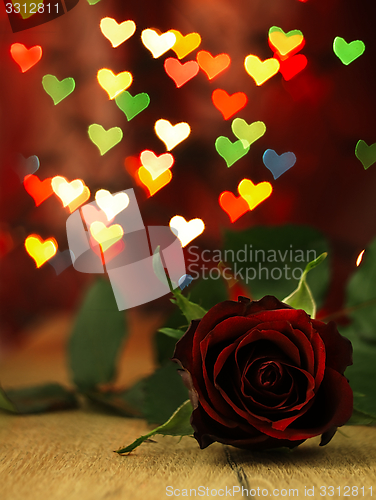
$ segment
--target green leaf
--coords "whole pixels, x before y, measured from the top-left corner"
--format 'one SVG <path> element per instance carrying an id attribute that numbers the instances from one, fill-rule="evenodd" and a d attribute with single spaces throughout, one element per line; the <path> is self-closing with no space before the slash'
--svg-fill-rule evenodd
<path id="1" fill-rule="evenodd" d="M 178 371 L 179 369 L 178 365 L 172 361 L 168 361 L 161 367 L 156 370 L 152 375 L 145 379 L 145 394 L 144 415 L 149 423 L 160 424 L 166 421 L 176 408 L 182 404 L 188 397 L 188 391 L 184 384 Z"/>
<path id="2" fill-rule="evenodd" d="M 0 386 L 0 408 L 4 410 L 11 411 L 9 412 L 17 413 L 17 409 L 13 403 L 11 402 L 6 394 Z"/>
<path id="3" fill-rule="evenodd" d="M 189 324 L 193 319 L 201 319 L 205 315 L 207 311 L 197 304 L 190 301 L 184 296 L 182 295 L 181 290 L 177 289 L 173 292 L 175 298 L 170 300 L 178 306 L 183 314 L 186 318 Z"/>
<path id="4" fill-rule="evenodd" d="M 191 414 L 193 409 L 190 401 L 188 399 L 180 406 L 164 424 L 154 429 L 145 435 L 141 436 L 129 445 L 116 451 L 116 453 L 121 454 L 129 453 L 151 437 L 157 434 L 183 437 L 184 436 L 189 436 L 193 435 L 193 430 L 190 423 Z"/>
<path id="5" fill-rule="evenodd" d="M 184 335 L 184 331 L 183 331 L 179 329 L 175 329 L 166 327 L 167 328 L 162 328 L 158 330 L 160 332 L 168 336 L 177 340 L 181 340 L 179 339 Z"/>
<path id="6" fill-rule="evenodd" d="M 353 321 L 353 326 L 362 338 L 376 341 L 376 255 L 376 238 L 366 250 L 361 263 L 352 276 L 347 287 L 347 297 L 346 308 L 350 309 L 350 316 Z"/>
<path id="7" fill-rule="evenodd" d="M 21 414 L 30 414 L 70 409 L 78 407 L 78 404 L 75 395 L 57 383 L 51 383 L 49 384 L 31 387 L 12 389 L 7 390 L 6 396 L 11 403 L 12 408 L 4 408 Z"/>
<path id="8" fill-rule="evenodd" d="M 376 357 L 376 343 L 365 340 L 359 336 L 355 326 L 353 324 L 344 328 L 339 327 L 340 333 L 351 341 L 353 348 L 353 364 L 347 368 L 345 374 L 349 381 L 351 387 L 354 393 L 354 409 L 372 416 L 376 415 L 376 365 L 375 361 Z"/>
<path id="9" fill-rule="evenodd" d="M 221 278 L 219 279 L 195 279 L 190 286 L 189 293 L 189 300 L 200 305 L 205 310 L 209 309 L 220 302 L 228 299 L 228 291 L 225 280 Z M 171 358 L 175 348 L 176 340 L 164 334 L 157 332 L 154 338 L 155 349 L 157 354 L 157 360 L 160 365 Z M 179 308 L 174 308 L 173 312 L 166 322 L 169 328 L 179 330 L 187 330 L 187 323 L 186 319 L 182 314 Z M 194 266 L 190 271 L 188 266 L 188 271 L 195 275 L 196 269 Z"/>
<path id="10" fill-rule="evenodd" d="M 347 425 L 376 425 L 376 416 L 374 415 L 368 414 L 365 412 L 363 412 L 354 408 L 352 415 L 350 419 L 346 424 Z"/>
<path id="11" fill-rule="evenodd" d="M 362 262 L 353 274 L 347 285 L 347 298 L 344 310 L 351 318 L 351 325 L 339 329 L 341 333 L 352 341 L 353 348 L 353 365 L 347 368 L 346 375 L 354 392 L 354 409 L 373 417 L 376 416 L 376 329 L 376 238 L 365 251 Z"/>
<path id="12" fill-rule="evenodd" d="M 234 277 L 250 290 L 250 295 L 254 300 L 259 299 L 266 295 L 273 295 L 281 300 L 295 289 L 307 264 L 321 254 L 329 250 L 329 246 L 324 236 L 316 230 L 307 226 L 289 225 L 271 227 L 256 227 L 243 231 L 226 231 L 224 235 L 224 248 L 221 254 L 221 258 L 233 272 Z M 309 275 L 307 281 L 318 306 L 323 305 L 329 282 L 329 258 L 313 273 Z"/>
<path id="13" fill-rule="evenodd" d="M 86 295 L 75 322 L 68 347 L 69 364 L 73 374 L 73 381 L 82 392 L 94 391 L 99 384 L 110 383 L 116 376 L 116 364 L 120 349 L 127 335 L 124 312 L 118 310 L 115 298 L 110 283 L 102 278 L 95 282 Z"/>
<path id="14" fill-rule="evenodd" d="M 282 301 L 287 304 L 296 309 L 302 309 L 314 319 L 316 315 L 316 305 L 310 289 L 306 281 L 308 272 L 317 267 L 326 257 L 328 253 L 323 253 L 316 259 L 308 263 L 302 275 L 298 285 L 297 289 Z"/>
<path id="15" fill-rule="evenodd" d="M 106 391 L 86 392 L 85 395 L 90 401 L 101 406 L 106 409 L 110 410 L 127 417 L 143 417 L 144 415 L 143 410 L 145 402 L 145 380 L 143 379 L 134 384 L 132 387 L 126 390 L 110 391 Z"/>

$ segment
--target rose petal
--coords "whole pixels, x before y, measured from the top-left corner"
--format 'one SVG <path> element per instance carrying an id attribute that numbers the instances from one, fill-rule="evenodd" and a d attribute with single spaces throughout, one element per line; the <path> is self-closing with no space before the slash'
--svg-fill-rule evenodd
<path id="1" fill-rule="evenodd" d="M 327 324 L 316 320 L 312 320 L 313 326 L 318 332 L 325 345 L 326 355 L 326 364 L 330 367 L 342 374 L 344 373 L 347 367 L 353 364 L 352 353 L 352 345 L 350 341 L 339 333 L 336 326 L 332 321 Z"/>
<path id="2" fill-rule="evenodd" d="M 222 426 L 210 418 L 199 406 L 192 414 L 191 420 L 191 424 L 194 430 L 194 436 L 198 442 L 201 449 L 205 448 L 214 442 L 219 442 L 225 444 L 234 446 L 245 449 L 254 450 L 262 450 L 280 447 L 286 447 L 293 448 L 301 444 L 304 440 L 298 440 L 276 439 L 268 436 L 247 425 L 242 425 L 231 427 Z"/>
<path id="3" fill-rule="evenodd" d="M 192 352 L 193 338 L 200 322 L 200 320 L 192 320 L 190 325 L 188 329 L 178 342 L 176 344 L 174 352 L 172 359 L 180 364 L 182 368 L 187 369 L 190 373 L 192 370 L 193 361 L 192 358 Z"/>

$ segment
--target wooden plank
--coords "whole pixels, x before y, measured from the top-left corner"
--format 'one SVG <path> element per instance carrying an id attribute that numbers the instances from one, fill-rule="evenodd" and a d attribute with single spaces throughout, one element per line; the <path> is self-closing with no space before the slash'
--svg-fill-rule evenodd
<path id="1" fill-rule="evenodd" d="M 184 438 L 179 442 L 178 438 L 156 436 L 156 443 L 145 443 L 129 456 L 118 456 L 113 450 L 132 441 L 147 429 L 145 422 L 84 410 L 29 416 L 15 416 L 0 414 L 0 471 L 2 500 L 32 500 L 46 498 L 50 500 L 106 500 L 110 499 L 159 500 L 163 498 L 180 498 L 185 490 L 204 494 L 203 498 L 211 498 L 231 491 L 231 498 L 245 498 L 248 490 L 254 498 L 262 498 L 265 491 L 273 498 L 273 491 L 279 489 L 279 497 L 304 497 L 304 491 L 315 489 L 314 498 L 333 498 L 329 486 L 340 487 L 343 495 L 345 486 L 365 487 L 365 496 L 358 494 L 358 498 L 371 498 L 369 488 L 373 487 L 376 496 L 376 429 L 363 427 L 344 428 L 348 438 L 338 433 L 327 448 L 318 448 L 318 439 L 310 440 L 292 452 L 262 452 L 255 453 L 217 444 L 201 451 L 193 438 Z M 180 495 L 166 495 L 177 490 Z M 324 491 L 322 485 L 326 487 L 326 495 L 320 496 Z M 290 490 L 290 495 L 283 494 Z"/>
<path id="2" fill-rule="evenodd" d="M 78 410 L 39 415 L 15 416 L 0 412 L 0 500 L 159 500 L 165 498 L 263 498 L 376 498 L 376 427 L 344 427 L 325 448 L 318 447 L 319 438 L 311 439 L 293 451 L 251 452 L 216 443 L 201 451 L 193 438 L 155 437 L 156 443 L 145 443 L 129 456 L 119 456 L 112 451 L 129 443 L 149 429 L 144 421 L 110 415 L 85 406 Z M 0 369 L 0 378 L 6 386 L 17 386 L 54 380 L 66 384 L 70 382 L 64 352 L 71 318 L 54 318 L 39 326 L 23 350 L 4 360 Z M 133 316 L 131 339 L 122 357 L 119 385 L 131 382 L 153 369 L 153 358 L 150 343 L 151 336 L 161 322 L 160 318 Z"/>

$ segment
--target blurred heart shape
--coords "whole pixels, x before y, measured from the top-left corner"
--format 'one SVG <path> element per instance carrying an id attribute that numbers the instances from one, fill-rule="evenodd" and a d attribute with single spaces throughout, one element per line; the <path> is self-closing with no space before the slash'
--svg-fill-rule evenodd
<path id="1" fill-rule="evenodd" d="M 238 191 L 240 195 L 248 204 L 250 210 L 252 210 L 262 202 L 268 198 L 272 193 L 272 185 L 268 182 L 262 182 L 256 185 L 252 181 L 248 179 L 243 179 L 238 186 Z"/>
<path id="2" fill-rule="evenodd" d="M 137 176 L 142 185 L 148 190 L 149 196 L 153 196 L 157 192 L 171 181 L 172 177 L 172 173 L 169 169 L 165 171 L 161 174 L 155 179 L 153 179 L 149 171 L 142 165 L 137 171 Z"/>
<path id="3" fill-rule="evenodd" d="M 264 135 L 266 131 L 266 126 L 264 122 L 260 121 L 253 122 L 252 124 L 248 124 L 244 119 L 239 118 L 235 118 L 232 123 L 231 127 L 234 134 L 237 138 L 241 140 L 243 145 L 245 148 L 249 146 Z"/>
<path id="4" fill-rule="evenodd" d="M 100 24 L 100 28 L 103 35 L 110 41 L 113 48 L 117 47 L 130 38 L 135 32 L 136 28 L 136 24 L 131 20 L 127 20 L 119 24 L 115 19 L 109 17 L 101 18 Z"/>
<path id="5" fill-rule="evenodd" d="M 248 101 L 247 95 L 242 92 L 238 92 L 230 95 L 224 90 L 220 89 L 215 89 L 212 94 L 212 100 L 214 105 L 222 114 L 225 120 L 229 119 L 232 116 L 245 107 Z"/>
<path id="6" fill-rule="evenodd" d="M 199 64 L 195 61 L 189 61 L 183 64 L 179 60 L 175 58 L 167 58 L 164 63 L 164 67 L 166 72 L 168 76 L 173 79 L 175 83 L 177 88 L 181 87 L 183 85 L 195 76 L 196 76 L 199 71 Z"/>
<path id="7" fill-rule="evenodd" d="M 197 33 L 190 33 L 184 36 L 177 30 L 174 29 L 170 30 L 176 37 L 176 41 L 172 47 L 172 49 L 176 54 L 179 59 L 183 59 L 187 55 L 199 46 L 201 42 L 201 36 Z"/>
<path id="8" fill-rule="evenodd" d="M 27 252 L 34 260 L 36 264 L 37 268 L 41 267 L 44 263 L 50 259 L 56 254 L 58 246 L 56 240 L 53 238 L 49 238 L 45 241 L 38 235 L 34 234 L 27 237 L 25 241 L 25 247 Z"/>
<path id="9" fill-rule="evenodd" d="M 13 59 L 20 67 L 23 73 L 27 71 L 37 63 L 41 59 L 42 55 L 42 48 L 38 45 L 27 49 L 26 46 L 20 43 L 15 43 L 11 45 L 10 52 Z"/>
<path id="10" fill-rule="evenodd" d="M 99 243 L 101 247 L 103 252 L 104 252 L 121 239 L 124 233 L 123 228 L 119 224 L 115 224 L 108 227 L 100 221 L 94 221 L 90 226 L 90 232 L 94 239 Z"/>
<path id="11" fill-rule="evenodd" d="M 333 50 L 335 54 L 341 61 L 344 65 L 348 65 L 363 54 L 365 50 L 365 45 L 363 41 L 359 40 L 355 40 L 349 43 L 347 43 L 344 38 L 339 37 L 335 37 L 333 44 Z"/>
<path id="12" fill-rule="evenodd" d="M 246 56 L 244 63 L 245 68 L 247 73 L 252 77 L 257 85 L 260 86 L 273 76 L 279 71 L 280 63 L 276 58 L 270 58 L 262 61 L 256 56 L 251 54 L 251 55 Z"/>
<path id="13" fill-rule="evenodd" d="M 75 81 L 73 78 L 69 77 L 59 81 L 56 76 L 48 74 L 43 76 L 42 80 L 42 84 L 45 91 L 52 99 L 56 105 L 64 99 L 74 91 L 75 87 Z"/>
<path id="14" fill-rule="evenodd" d="M 221 136 L 216 139 L 215 147 L 219 155 L 225 159 L 228 168 L 230 167 L 241 158 L 247 154 L 249 150 L 249 146 L 245 147 L 242 140 L 238 140 L 233 143 L 225 136 Z"/>
<path id="15" fill-rule="evenodd" d="M 173 166 L 174 161 L 174 157 L 169 153 L 165 153 L 159 156 L 158 156 L 152 151 L 148 150 L 144 150 L 140 155 L 140 160 L 142 165 L 147 169 L 151 176 L 153 180 L 154 180 L 162 174 Z"/>
<path id="16" fill-rule="evenodd" d="M 365 170 L 367 169 L 376 162 L 376 143 L 372 144 L 373 145 L 368 146 L 366 142 L 362 140 L 359 140 L 356 145 L 355 152 L 356 157 L 361 161 Z"/>
<path id="17" fill-rule="evenodd" d="M 199 236 L 203 232 L 205 228 L 205 224 L 201 219 L 197 218 L 186 221 L 185 217 L 179 216 L 175 216 L 170 220 L 169 225 L 171 230 L 180 241 L 183 248 L 194 239 Z"/>
<path id="18" fill-rule="evenodd" d="M 42 181 L 36 176 L 31 174 L 26 176 L 23 183 L 26 191 L 31 195 L 37 207 L 44 201 L 52 195 L 54 191 L 51 184 L 52 178 L 47 178 Z"/>
<path id="19" fill-rule="evenodd" d="M 244 214 L 249 211 L 249 207 L 247 201 L 243 198 L 241 196 L 237 197 L 231 192 L 226 191 L 220 194 L 219 203 L 221 207 L 228 215 L 232 223 L 233 223 Z"/>
<path id="20" fill-rule="evenodd" d="M 275 180 L 279 177 L 293 166 L 296 162 L 296 157 L 294 153 L 290 152 L 286 152 L 280 155 L 278 155 L 275 151 L 271 149 L 267 149 L 263 155 L 263 162 L 266 167 L 270 170 Z"/>
<path id="21" fill-rule="evenodd" d="M 114 99 L 117 96 L 131 85 L 133 78 L 131 73 L 127 71 L 122 72 L 116 75 L 109 69 L 103 68 L 98 71 L 97 76 L 98 82 L 103 89 L 108 93 L 110 100 Z"/>
<path id="22" fill-rule="evenodd" d="M 176 41 L 176 35 L 171 31 L 166 32 L 162 34 L 158 34 L 155 30 L 151 29 L 144 29 L 141 34 L 141 38 L 142 42 L 147 49 L 151 52 L 154 58 L 158 58 L 159 57 L 173 47 Z"/>
<path id="23" fill-rule="evenodd" d="M 123 131 L 118 127 L 113 127 L 107 130 L 104 129 L 101 125 L 97 124 L 91 124 L 88 129 L 88 133 L 91 140 L 98 148 L 102 156 L 106 153 L 121 141 L 123 137 Z"/>
<path id="24" fill-rule="evenodd" d="M 292 30 L 286 33 L 282 30 L 284 29 L 274 26 L 269 29 L 268 37 L 269 43 L 273 51 L 278 53 L 280 56 L 284 57 L 298 51 L 302 49 L 305 43 L 303 33 L 299 30 Z"/>
<path id="25" fill-rule="evenodd" d="M 206 74 L 209 80 L 213 79 L 215 77 L 220 73 L 226 69 L 230 64 L 231 60 L 229 55 L 224 53 L 216 56 L 212 56 L 210 52 L 206 51 L 198 51 L 196 58 L 198 63 L 200 67 Z"/>
<path id="26" fill-rule="evenodd" d="M 124 91 L 115 97 L 116 105 L 123 111 L 126 116 L 128 121 L 132 119 L 149 106 L 150 102 L 150 96 L 146 93 L 140 93 L 134 96 L 132 96 L 128 91 Z"/>
<path id="27" fill-rule="evenodd" d="M 23 182 L 25 177 L 33 174 L 39 169 L 40 163 L 39 158 L 35 155 L 31 156 L 26 159 L 20 154 L 18 157 L 18 161 L 16 167 L 15 165 L 15 170 L 21 181 Z"/>
<path id="28" fill-rule="evenodd" d="M 106 215 L 108 220 L 112 219 L 118 214 L 127 208 L 129 204 L 130 200 L 128 194 L 122 192 L 112 195 L 109 191 L 104 189 L 101 189 L 96 192 L 95 197 L 96 202 L 99 207 Z"/>
<path id="29" fill-rule="evenodd" d="M 55 194 L 59 197 L 63 204 L 63 208 L 69 205 L 84 192 L 85 183 L 81 179 L 77 179 L 70 182 L 64 177 L 60 176 L 55 176 L 51 182 L 52 188 Z"/>
<path id="30" fill-rule="evenodd" d="M 191 130 L 189 124 L 185 122 L 181 122 L 177 124 L 173 125 L 167 120 L 163 119 L 159 119 L 155 124 L 155 131 L 157 135 L 165 144 L 168 151 L 174 148 L 178 144 L 187 138 L 190 134 Z"/>

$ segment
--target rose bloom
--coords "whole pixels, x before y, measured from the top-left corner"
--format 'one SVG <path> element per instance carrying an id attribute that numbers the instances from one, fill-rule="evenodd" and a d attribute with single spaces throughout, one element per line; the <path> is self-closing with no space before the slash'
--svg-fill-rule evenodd
<path id="1" fill-rule="evenodd" d="M 194 320 L 176 346 L 173 359 L 181 365 L 183 379 L 188 388 L 194 409 L 191 418 L 194 435 L 202 449 L 216 441 L 242 448 L 257 450 L 281 447 L 296 447 L 308 438 L 321 435 L 320 445 L 326 445 L 336 432 L 337 427 L 344 425 L 351 417 L 353 406 L 353 393 L 344 374 L 346 367 L 352 364 L 352 346 L 349 340 L 341 336 L 333 322 L 327 324 L 313 319 L 302 310 L 293 309 L 272 296 L 267 296 L 258 301 L 252 301 L 242 296 L 236 301 L 224 301 L 211 308 L 201 320 Z"/>

